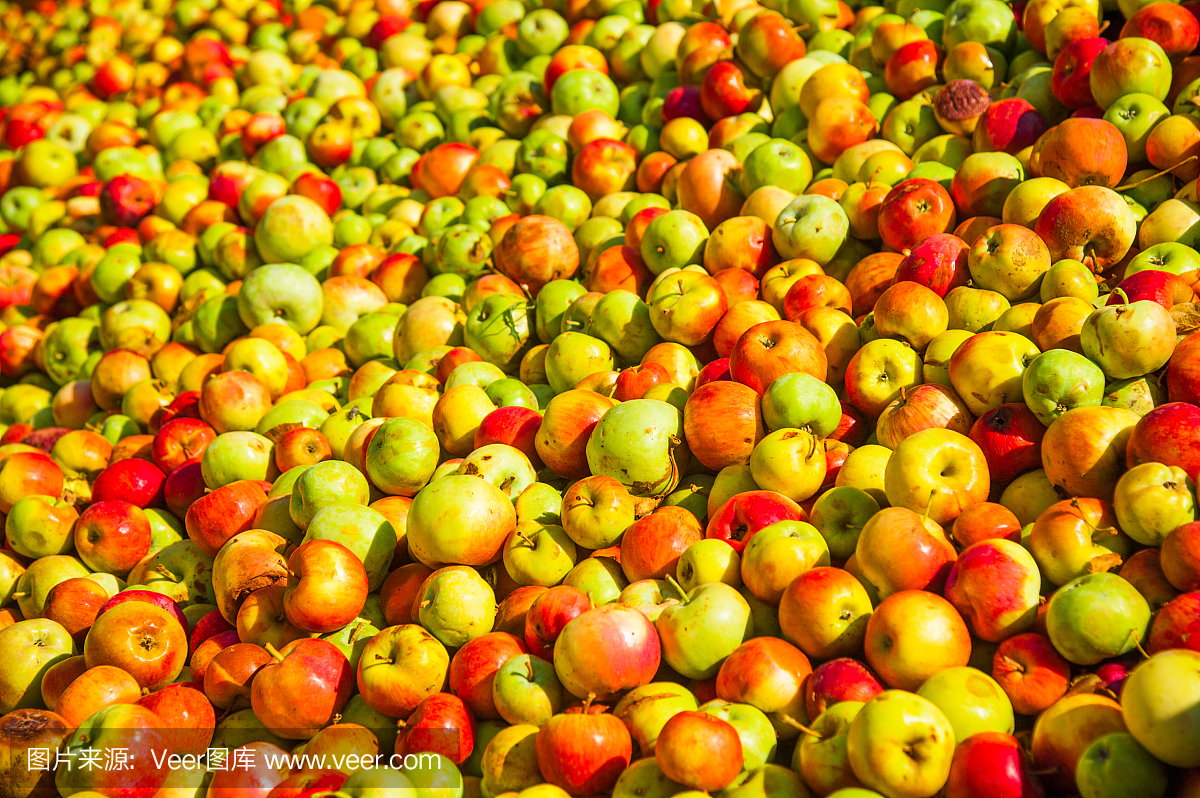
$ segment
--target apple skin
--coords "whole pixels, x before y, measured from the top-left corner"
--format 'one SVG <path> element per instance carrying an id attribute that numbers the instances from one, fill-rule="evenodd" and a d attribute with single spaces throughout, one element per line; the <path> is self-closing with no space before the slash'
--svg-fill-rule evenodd
<path id="1" fill-rule="evenodd" d="M 298 628 L 311 633 L 329 634 L 343 628 L 362 612 L 368 593 L 367 575 L 361 560 L 350 549 L 338 542 L 327 540 L 309 540 L 298 547 L 289 557 L 288 564 L 290 576 L 283 597 L 283 608 L 288 621 Z"/>
<path id="2" fill-rule="evenodd" d="M 818 567 L 797 576 L 785 589 L 779 605 L 779 621 L 784 637 L 801 648 L 807 654 L 818 659 L 861 655 L 866 624 L 872 609 L 870 595 L 857 578 L 840 568 Z"/>
<path id="3" fill-rule="evenodd" d="M 54 784 L 55 776 L 53 769 L 41 770 L 29 768 L 28 761 L 30 749 L 46 748 L 57 750 L 72 733 L 72 727 L 54 712 L 42 709 L 21 709 L 9 713 L 0 718 L 0 773 L 0 780 L 6 785 L 11 796 L 52 796 L 58 794 Z"/>
<path id="4" fill-rule="evenodd" d="M 665 776 L 679 783 L 697 790 L 708 792 L 728 787 L 743 769 L 742 742 L 735 727 L 726 721 L 699 711 L 685 711 L 677 714 L 667 721 L 659 735 L 655 750 L 655 757 Z"/>
<path id="5" fill-rule="evenodd" d="M 1140 419 L 1131 433 L 1126 447 L 1125 460 L 1127 469 L 1151 461 L 1182 468 L 1194 481 L 1200 474 L 1200 408 L 1189 401 L 1174 401 L 1156 407 Z M 1169 366 L 1169 375 L 1174 367 Z"/>
<path id="6" fill-rule="evenodd" d="M 878 512 L 865 524 L 859 537 L 855 555 L 858 566 L 868 581 L 877 588 L 882 599 L 905 590 L 920 589 L 938 590 L 943 585 L 957 554 L 938 523 L 906 508 L 890 507 Z"/>
<path id="7" fill-rule="evenodd" d="M 555 642 L 553 662 L 560 681 L 571 694 L 581 698 L 594 694 L 601 698 L 650 682 L 657 671 L 661 660 L 659 636 L 652 623 L 638 610 L 617 604 L 610 604 L 586 611 L 567 623 Z M 597 667 L 593 655 L 598 649 L 608 652 L 604 667 Z"/>
<path id="8" fill-rule="evenodd" d="M 1131 411 L 1121 408 L 1095 407 L 1080 407 L 1068 411 L 1053 422 L 1042 442 L 1042 464 L 1051 483 L 1060 486 L 1073 496 L 1088 497 L 1111 501 L 1122 468 L 1129 438 L 1140 417 Z"/>
<path id="9" fill-rule="evenodd" d="M 111 573 L 123 578 L 149 551 L 151 536 L 150 524 L 143 510 L 126 501 L 114 500 L 93 504 L 81 514 L 75 530 L 76 549 L 83 561 L 93 570 Z"/>
<path id="10" fill-rule="evenodd" d="M 423 700 L 406 720 L 396 740 L 393 753 L 402 756 L 419 753 L 434 753 L 451 761 L 456 765 L 460 765 L 470 757 L 475 744 L 475 720 L 461 699 L 447 693 L 437 693 Z"/>
<path id="11" fill-rule="evenodd" d="M 124 798 L 151 798 L 166 781 L 169 772 L 165 764 L 158 766 L 153 758 L 168 746 L 161 729 L 161 719 L 149 709 L 133 704 L 117 704 L 105 708 L 93 715 L 77 728 L 66 742 L 65 753 L 76 764 L 82 762 L 82 750 L 127 749 L 129 770 L 88 769 L 83 767 L 59 768 L 54 779 L 60 793 L 74 794 L 94 790 L 94 794 L 117 796 Z"/>
<path id="12" fill-rule="evenodd" d="M 255 516 L 259 508 L 267 499 L 267 492 L 259 482 L 239 481 L 219 488 L 198 499 L 188 507 L 185 517 L 185 525 L 189 537 L 202 551 L 210 556 L 215 556 L 224 543 L 237 534 L 252 528 Z"/>
<path id="13" fill-rule="evenodd" d="M 196 682 L 172 684 L 138 699 L 137 704 L 146 708 L 158 715 L 167 729 L 163 732 L 169 739 L 172 750 L 180 754 L 202 754 L 207 748 L 212 739 L 216 724 L 214 709 Z"/>
<path id="14" fill-rule="evenodd" d="M 946 798 L 1041 798 L 1046 794 L 1036 776 L 1032 773 L 1028 758 L 1013 735 L 994 731 L 975 734 L 960 743 L 955 751 L 946 788 Z"/>
<path id="15" fill-rule="evenodd" d="M 1065 696 L 1039 715 L 1034 725 L 1030 748 L 1034 769 L 1041 774 L 1042 783 L 1052 795 L 1067 794 L 1074 789 L 1076 767 L 1080 757 L 1091 743 L 1109 733 L 1127 731 L 1120 703 L 1106 696 L 1086 693 Z"/>
<path id="16" fill-rule="evenodd" d="M 813 335 L 796 323 L 784 320 L 764 322 L 753 326 L 744 333 L 730 353 L 730 372 L 733 379 L 752 388 L 761 396 L 775 379 L 785 374 L 798 371 L 809 374 L 819 380 L 826 381 L 828 366 L 828 359 L 822 347 Z"/>
<path id="17" fill-rule="evenodd" d="M 1156 654 L 1136 667 L 1126 682 L 1121 699 L 1130 733 L 1159 760 L 1175 767 L 1192 768 L 1200 766 L 1200 749 L 1191 733 L 1198 721 L 1194 701 L 1198 685 L 1194 669 L 1200 661 L 1200 653 L 1186 649 L 1176 649 Z"/>
<path id="18" fill-rule="evenodd" d="M 126 601 L 100 614 L 89 632 L 84 644 L 84 654 L 89 667 L 104 664 L 119 666 L 132 675 L 141 687 L 153 691 L 161 688 L 175 680 L 183 668 L 187 658 L 187 629 L 168 611 L 143 601 Z"/>
<path id="19" fill-rule="evenodd" d="M 1000 644 L 993 658 L 992 676 L 1005 691 L 1017 712 L 1026 715 L 1035 715 L 1052 705 L 1064 695 L 1068 689 L 1071 670 L 1070 665 L 1054 648 L 1048 638 L 1041 634 L 1030 632 L 1009 638 Z"/>
<path id="20" fill-rule="evenodd" d="M 451 659 L 444 646 L 423 628 L 414 623 L 385 628 L 370 641 L 359 660 L 356 679 L 359 693 L 371 708 L 390 717 L 407 717 L 427 696 L 440 692 L 444 685 Z"/>
<path id="21" fill-rule="evenodd" d="M 999 643 L 1005 639 L 1029 630 L 1036 619 L 1040 599 L 1041 579 L 1035 559 L 1020 544 L 1005 540 L 989 540 L 973 544 L 962 551 L 947 576 L 945 595 L 963 616 L 973 633 L 984 640 Z"/>
<path id="22" fill-rule="evenodd" d="M 953 730 L 941 710 L 924 698 L 898 690 L 888 690 L 871 699 L 859 711 L 851 723 L 847 738 L 847 752 L 854 774 L 864 785 L 889 795 L 904 796 L 934 795 L 946 782 L 950 773 L 955 743 Z"/>
<path id="23" fill-rule="evenodd" d="M 474 717 L 480 720 L 494 720 L 500 717 L 493 700 L 492 686 L 498 668 L 513 657 L 528 652 L 525 642 L 514 635 L 503 632 L 491 632 L 470 641 L 456 652 L 451 661 L 448 677 L 448 688 L 465 702 Z"/>
<path id="24" fill-rule="evenodd" d="M 948 233 L 937 233 L 918 242 L 900 262 L 895 273 L 895 282 L 911 281 L 920 283 L 944 298 L 952 288 L 966 285 L 969 279 L 967 256 L 970 245 L 958 237 Z M 855 316 L 861 315 L 860 309 L 856 303 Z"/>
<path id="25" fill-rule="evenodd" d="M 807 517 L 798 504 L 782 495 L 771 491 L 744 491 L 731 497 L 711 513 L 705 532 L 705 538 L 726 540 L 740 555 L 753 535 L 760 530 L 777 522 L 787 520 L 802 521 Z"/>
<path id="26" fill-rule="evenodd" d="M 1171 649 L 1188 649 L 1195 650 L 1200 641 L 1197 637 L 1196 609 L 1200 604 L 1200 593 L 1194 592 L 1180 595 L 1168 602 L 1155 615 L 1145 647 L 1148 652 L 1152 654 Z"/>
<path id="27" fill-rule="evenodd" d="M 613 714 L 591 714 L 583 712 L 576 714 L 561 714 L 553 716 L 537 733 L 535 744 L 538 765 L 544 778 L 575 796 L 593 795 L 610 790 L 632 759 L 632 739 L 626 725 Z"/>
<path id="28" fill-rule="evenodd" d="M 1041 114 L 1026 100 L 1015 96 L 993 102 L 981 116 L 973 133 L 973 144 L 976 152 L 993 152 L 998 151 L 1013 155 L 1034 144 L 1042 134 L 1046 132 L 1047 126 Z"/>
<path id="29" fill-rule="evenodd" d="M 885 471 L 885 490 L 891 505 L 921 512 L 938 524 L 950 524 L 966 508 L 986 500 L 990 489 L 990 479 L 984 454 L 981 448 L 966 435 L 949 429 L 932 428 L 919 431 L 902 440 L 893 452 Z"/>
<path id="30" fill-rule="evenodd" d="M 715 471 L 728 466 L 748 463 L 752 451 L 764 434 L 759 395 L 752 389 L 738 382 L 720 381 L 697 388 L 689 397 L 684 409 L 684 431 L 693 455 L 702 465 Z"/>
<path id="31" fill-rule="evenodd" d="M 812 673 L 811 664 L 803 652 L 789 643 L 774 637 L 760 637 L 749 640 L 737 649 L 727 658 L 718 672 L 716 686 L 718 697 L 724 700 L 749 704 L 766 713 L 781 736 L 792 737 L 798 731 L 787 724 L 785 718 L 802 717 L 804 712 L 804 682 Z"/>
<path id="32" fill-rule="evenodd" d="M 267 729 L 287 739 L 309 739 L 343 707 L 353 691 L 354 673 L 342 651 L 328 641 L 317 638 L 303 638 L 291 642 L 278 651 L 268 648 L 273 660 L 255 674 L 251 687 L 251 707 Z"/>
<path id="33" fill-rule="evenodd" d="M 864 703 L 884 691 L 883 687 L 864 664 L 855 659 L 844 657 L 830 660 L 818 666 L 807 681 L 805 687 L 805 707 L 809 718 L 817 718 L 829 708 L 843 702 L 855 702 Z"/>
<path id="34" fill-rule="evenodd" d="M 945 668 L 966 665 L 971 655 L 971 641 L 966 625 L 951 604 L 938 595 L 922 590 L 906 590 L 895 594 L 881 602 L 868 621 L 865 642 L 866 661 L 888 686 L 905 690 L 915 690 L 929 677 Z"/>

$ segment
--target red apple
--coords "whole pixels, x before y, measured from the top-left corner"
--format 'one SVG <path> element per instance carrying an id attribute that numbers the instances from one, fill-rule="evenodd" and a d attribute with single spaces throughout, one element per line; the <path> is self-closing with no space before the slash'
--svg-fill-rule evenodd
<path id="1" fill-rule="evenodd" d="M 705 537 L 725 540 L 740 554 L 753 535 L 766 526 L 785 520 L 804 520 L 806 516 L 798 504 L 781 494 L 771 491 L 760 490 L 740 493 L 731 497 L 711 515 L 705 531 Z"/>
<path id="2" fill-rule="evenodd" d="M 588 796 L 609 792 L 632 758 L 632 738 L 624 722 L 610 713 L 594 714 L 583 712 L 576 714 L 559 714 L 552 717 L 537 733 L 535 744 L 538 765 L 544 778 L 575 796 Z"/>
<path id="3" fill-rule="evenodd" d="M 983 450 L 993 485 L 1003 488 L 1021 474 L 1041 467 L 1041 445 L 1046 429 L 1024 402 L 1001 405 L 986 412 L 975 421 L 968 435 Z"/>

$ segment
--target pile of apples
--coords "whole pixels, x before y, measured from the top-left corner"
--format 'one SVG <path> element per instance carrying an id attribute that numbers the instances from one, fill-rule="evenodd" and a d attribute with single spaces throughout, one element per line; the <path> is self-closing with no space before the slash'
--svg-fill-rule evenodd
<path id="1" fill-rule="evenodd" d="M 587 798 L 918 798 L 1200 798 L 1200 304 L 1200 0 L 989 0 L 543 0 L 36 0 L 0 8 L 0 798 Z"/>

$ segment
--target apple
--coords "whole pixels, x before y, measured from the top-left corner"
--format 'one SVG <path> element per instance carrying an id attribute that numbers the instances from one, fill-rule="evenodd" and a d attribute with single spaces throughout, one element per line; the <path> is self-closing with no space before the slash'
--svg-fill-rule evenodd
<path id="1" fill-rule="evenodd" d="M 955 744 L 954 732 L 943 713 L 934 704 L 919 696 L 898 690 L 888 690 L 866 702 L 851 721 L 846 742 L 848 759 L 855 776 L 864 785 L 887 794 L 932 795 L 944 785 L 949 777 Z"/>
<path id="2" fill-rule="evenodd" d="M 1195 703 L 1189 698 L 1195 694 L 1196 685 L 1192 670 L 1200 655 L 1190 650 L 1176 649 L 1156 654 L 1134 669 L 1127 681 L 1121 695 L 1121 704 L 1130 732 L 1137 741 L 1159 760 L 1175 767 L 1192 767 L 1200 757 L 1189 731 L 1196 722 Z"/>
<path id="3" fill-rule="evenodd" d="M 931 676 L 945 668 L 965 665 L 970 657 L 971 643 L 967 627 L 951 604 L 936 594 L 920 590 L 907 590 L 892 595 L 879 604 L 868 620 L 865 641 L 866 661 L 880 676 L 885 684 L 901 689 L 914 690 Z"/>
<path id="4" fill-rule="evenodd" d="M 730 723 L 698 711 L 684 711 L 675 715 L 664 725 L 655 748 L 655 758 L 663 772 L 668 778 L 697 790 L 710 791 L 728 787 L 742 770 L 743 759 L 742 744 L 737 731 Z"/>
<path id="5" fill-rule="evenodd" d="M 663 655 L 660 651 L 659 634 L 652 623 L 638 610 L 614 603 L 585 611 L 567 622 L 554 642 L 553 661 L 559 680 L 571 695 L 584 699 L 590 694 L 604 698 L 651 681 Z M 591 655 L 601 649 L 609 652 L 603 667 L 597 667 Z"/>
<path id="6" fill-rule="evenodd" d="M 916 693 L 937 705 L 943 712 L 949 721 L 956 739 L 966 740 L 977 734 L 992 732 L 1012 733 L 1014 729 L 1014 718 L 1012 705 L 998 683 L 985 673 L 970 667 L 952 667 L 943 670 L 926 680 Z"/>
<path id="7" fill-rule="evenodd" d="M 958 609 L 974 635 L 988 641 L 999 642 L 1029 630 L 1036 620 L 1040 599 L 1041 578 L 1034 558 L 1017 543 L 1004 539 L 982 541 L 970 545 L 962 551 L 947 575 L 945 591 L 946 598 Z"/>
<path id="8" fill-rule="evenodd" d="M 1037 778 L 1032 772 L 1027 755 L 1013 736 L 1003 732 L 992 731 L 978 733 L 962 741 L 955 750 L 946 789 L 947 798 L 967 798 L 974 795 L 983 798 L 998 798 L 1003 795 L 1010 795 L 1016 798 L 1038 798 L 1045 794 Z"/>

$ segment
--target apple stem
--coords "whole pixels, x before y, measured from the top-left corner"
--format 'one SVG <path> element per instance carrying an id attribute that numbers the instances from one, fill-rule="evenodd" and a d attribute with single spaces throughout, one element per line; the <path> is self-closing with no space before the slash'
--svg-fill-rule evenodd
<path id="1" fill-rule="evenodd" d="M 789 715 L 784 714 L 779 717 L 783 723 L 807 735 L 820 739 L 824 739 L 824 736 L 807 726 L 797 721 Z"/>
<path id="2" fill-rule="evenodd" d="M 177 582 L 181 581 L 179 577 L 162 564 L 160 563 L 156 565 L 155 570 L 159 573 L 167 577 L 170 581 Z"/>
<path id="3" fill-rule="evenodd" d="M 679 592 L 682 597 L 684 603 L 688 603 L 688 594 L 686 590 L 684 590 L 673 575 L 668 573 L 666 576 L 666 580 Z"/>
<path id="4" fill-rule="evenodd" d="M 1140 640 L 1135 639 L 1134 644 L 1137 649 L 1145 659 L 1149 659 L 1150 656 L 1140 643 Z M 1131 630 L 1130 633 L 1131 636 L 1135 634 L 1135 630 Z"/>
<path id="5" fill-rule="evenodd" d="M 527 679 L 530 682 L 534 682 L 535 676 L 532 664 L 532 659 L 526 660 L 528 674 Z"/>
<path id="6" fill-rule="evenodd" d="M 581 714 L 587 715 L 590 707 L 592 703 L 597 697 L 594 692 L 589 692 L 587 696 L 584 700 L 583 706 Z"/>
<path id="7" fill-rule="evenodd" d="M 1001 657 L 1001 661 L 1005 666 L 1013 672 L 1025 674 L 1026 670 L 1025 667 L 1018 661 L 1007 656 Z"/>
<path id="8" fill-rule="evenodd" d="M 281 663 L 284 661 L 284 656 L 276 649 L 272 643 L 267 642 L 264 647 L 268 653 L 276 662 Z"/>
<path id="9" fill-rule="evenodd" d="M 1193 155 L 1165 170 L 1155 173 L 1130 184 L 1118 186 L 1116 190 L 1118 192 L 1138 187 L 1145 183 L 1172 172 L 1175 169 L 1200 157 L 1197 155 Z M 1105 26 L 1108 26 L 1106 21 Z M 1105 29 L 1102 26 L 1101 30 Z"/>
<path id="10" fill-rule="evenodd" d="M 26 597 L 29 595 L 27 592 L 21 591 L 23 592 L 15 592 L 11 594 L 11 598 L 18 599 Z"/>

